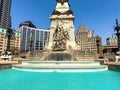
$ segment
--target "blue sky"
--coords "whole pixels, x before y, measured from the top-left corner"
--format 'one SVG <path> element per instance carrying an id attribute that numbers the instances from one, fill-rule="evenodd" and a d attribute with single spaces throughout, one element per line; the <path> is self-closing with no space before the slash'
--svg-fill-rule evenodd
<path id="1" fill-rule="evenodd" d="M 115 19 L 118 18 L 120 22 L 120 0 L 69 0 L 70 6 L 71 4 L 71 9 L 74 13 L 75 17 L 75 23 L 74 21 L 75 28 L 75 32 L 77 31 L 80 25 L 84 25 L 87 29 L 94 30 L 94 34 L 95 36 L 97 35 L 101 36 L 103 40 L 103 43 L 105 46 L 106 42 L 106 38 L 110 37 L 114 34 L 115 34 L 113 26 L 114 28 L 115 24 Z M 50 26 L 50 21 L 49 17 L 50 17 L 52 13 L 55 8 L 56 4 L 56 0 L 12 0 L 11 14 L 12 18 L 12 28 L 13 28 L 17 29 L 20 23 L 24 21 L 29 20 L 33 22 L 33 24 L 37 26 L 37 28 L 42 29 L 48 29 Z"/>

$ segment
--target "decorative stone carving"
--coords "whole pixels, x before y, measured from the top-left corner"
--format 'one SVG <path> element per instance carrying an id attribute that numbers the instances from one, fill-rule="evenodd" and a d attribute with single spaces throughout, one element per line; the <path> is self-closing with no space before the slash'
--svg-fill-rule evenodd
<path id="1" fill-rule="evenodd" d="M 72 14 L 73 16 L 73 12 L 71 10 L 65 11 L 67 12 L 62 13 L 56 10 L 54 10 L 53 13 L 53 15 L 68 15 Z"/>
<path id="2" fill-rule="evenodd" d="M 53 50 L 55 51 L 59 51 L 66 50 L 66 41 L 69 40 L 69 35 L 67 30 L 66 32 L 63 28 L 63 25 L 62 27 L 58 26 L 57 27 L 53 35 Z"/>

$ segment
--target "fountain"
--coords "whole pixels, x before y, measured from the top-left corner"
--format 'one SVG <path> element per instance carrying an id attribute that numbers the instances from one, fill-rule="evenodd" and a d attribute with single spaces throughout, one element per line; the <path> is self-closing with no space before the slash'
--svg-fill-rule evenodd
<path id="1" fill-rule="evenodd" d="M 49 41 L 46 47 L 45 51 L 39 54 L 37 54 L 38 58 L 33 56 L 32 61 L 22 62 L 23 63 L 19 65 L 15 65 L 13 68 L 18 70 L 31 71 L 37 71 L 41 72 L 42 71 L 44 72 L 53 71 L 57 72 L 61 71 L 66 71 L 70 72 L 70 71 L 74 72 L 86 71 L 96 71 L 107 70 L 107 66 L 101 65 L 100 66 L 100 62 L 94 62 L 95 56 L 92 56 L 91 61 L 90 59 L 91 55 L 85 55 L 84 53 L 84 59 L 82 54 L 81 52 L 80 54 L 80 50 L 77 50 L 77 46 L 75 42 L 74 29 L 74 17 L 73 13 L 70 9 L 70 5 L 68 4 L 68 0 L 56 0 L 57 2 L 57 4 L 56 8 L 53 13 L 51 17 L 50 16 L 51 21 L 50 34 Z M 34 59 L 37 58 L 38 60 Z M 85 60 L 85 58 L 86 58 L 88 59 Z M 84 60 L 81 60 L 82 59 Z"/>

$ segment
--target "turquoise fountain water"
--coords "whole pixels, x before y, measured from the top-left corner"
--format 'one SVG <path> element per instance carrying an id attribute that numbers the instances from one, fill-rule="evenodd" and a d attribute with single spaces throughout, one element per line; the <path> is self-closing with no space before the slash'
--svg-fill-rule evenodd
<path id="1" fill-rule="evenodd" d="M 19 71 L 11 69 L 7 69 L 9 70 L 4 70 L 0 71 L 0 90 L 120 90 L 120 72 L 109 71 L 95 72 L 91 72 L 73 73 L 64 73 L 56 72 L 48 73 L 28 72 Z"/>

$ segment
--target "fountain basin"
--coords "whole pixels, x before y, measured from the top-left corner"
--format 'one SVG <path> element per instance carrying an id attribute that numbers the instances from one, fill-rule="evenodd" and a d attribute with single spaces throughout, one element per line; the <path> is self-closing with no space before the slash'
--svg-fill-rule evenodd
<path id="1" fill-rule="evenodd" d="M 36 61 L 32 61 L 30 62 L 23 62 L 23 63 L 19 65 L 15 65 L 14 64 L 13 69 L 24 71 L 40 72 L 86 72 L 101 71 L 108 70 L 108 66 L 104 65 L 100 65 L 100 62 L 92 62 L 94 61 L 90 62 L 81 62 L 75 61 L 77 62 L 73 61 L 63 61 L 65 62 L 61 61 L 57 62 L 59 61 L 47 61 L 44 62 L 42 61 L 43 62 L 39 61 L 34 62 Z"/>

